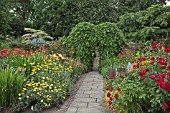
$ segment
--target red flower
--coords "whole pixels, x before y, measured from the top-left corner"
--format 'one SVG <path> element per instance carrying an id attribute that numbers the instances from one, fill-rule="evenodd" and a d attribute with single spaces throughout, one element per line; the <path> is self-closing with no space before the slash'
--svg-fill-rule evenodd
<path id="1" fill-rule="evenodd" d="M 134 61 L 135 62 L 137 62 L 135 58 Z"/>
<path id="2" fill-rule="evenodd" d="M 14 51 L 23 51 L 19 48 L 14 48 Z"/>
<path id="3" fill-rule="evenodd" d="M 144 57 L 142 57 L 137 59 L 141 62 L 147 59 Z"/>
<path id="4" fill-rule="evenodd" d="M 170 72 L 167 72 L 167 74 L 170 78 Z"/>
<path id="5" fill-rule="evenodd" d="M 117 88 L 118 92 L 122 91 L 121 90 L 120 87 Z"/>
<path id="6" fill-rule="evenodd" d="M 146 78 L 143 74 L 141 77 L 140 75 L 140 80 L 144 80 Z"/>
<path id="7" fill-rule="evenodd" d="M 108 101 L 109 107 L 112 103 L 111 100 Z"/>
<path id="8" fill-rule="evenodd" d="M 122 79 L 126 77 L 124 76 L 120 76 L 121 79 L 122 77 Z"/>
<path id="9" fill-rule="evenodd" d="M 163 58 L 157 58 L 159 59 L 158 63 L 162 65 L 167 65 L 167 61 Z"/>
<path id="10" fill-rule="evenodd" d="M 170 65 L 168 65 L 167 68 L 170 69 Z"/>
<path id="11" fill-rule="evenodd" d="M 170 47 L 166 48 L 165 49 L 164 51 L 167 53 L 170 53 Z"/>
<path id="12" fill-rule="evenodd" d="M 155 75 L 151 75 L 153 76 L 150 76 L 150 79 L 154 80 L 155 79 Z"/>
<path id="13" fill-rule="evenodd" d="M 110 100 L 112 100 L 112 97 L 110 97 Z"/>
<path id="14" fill-rule="evenodd" d="M 116 99 L 118 99 L 118 94 L 115 94 L 114 97 Z"/>
<path id="15" fill-rule="evenodd" d="M 157 73 L 156 72 L 155 77 L 158 77 L 160 75 Z"/>
<path id="16" fill-rule="evenodd" d="M 109 90 L 111 93 L 113 89 L 111 86 Z"/>
<path id="17" fill-rule="evenodd" d="M 164 78 L 159 78 L 155 81 L 158 83 L 160 83 L 164 82 Z"/>
<path id="18" fill-rule="evenodd" d="M 155 59 L 155 57 L 151 57 L 150 61 L 151 60 L 154 61 Z"/>
<path id="19" fill-rule="evenodd" d="M 168 103 L 167 105 L 166 103 L 162 105 L 162 107 L 164 110 L 168 109 Z"/>
<path id="20" fill-rule="evenodd" d="M 164 85 L 163 89 L 167 91 L 169 91 L 170 89 L 170 83 L 167 82 L 162 85 Z"/>
<path id="21" fill-rule="evenodd" d="M 151 71 L 147 68 L 147 69 L 144 70 L 147 72 Z"/>
<path id="22" fill-rule="evenodd" d="M 151 62 L 152 65 L 155 65 L 154 62 Z"/>
<path id="23" fill-rule="evenodd" d="M 165 69 L 166 67 L 167 66 L 163 65 L 159 68 L 161 69 Z"/>
<path id="24" fill-rule="evenodd" d="M 110 97 L 111 95 L 109 91 L 107 94 L 107 97 Z"/>
<path id="25" fill-rule="evenodd" d="M 157 43 L 153 43 L 155 44 L 152 44 L 152 48 L 155 49 L 157 47 Z"/>
<path id="26" fill-rule="evenodd" d="M 146 73 L 146 71 L 144 70 L 142 70 L 138 73 L 141 75 L 145 75 Z"/>
<path id="27" fill-rule="evenodd" d="M 113 79 L 115 76 L 115 74 L 112 74 L 110 77 L 110 79 Z"/>
<path id="28" fill-rule="evenodd" d="M 160 75 L 161 77 L 165 77 L 167 75 L 165 73 L 161 73 Z"/>

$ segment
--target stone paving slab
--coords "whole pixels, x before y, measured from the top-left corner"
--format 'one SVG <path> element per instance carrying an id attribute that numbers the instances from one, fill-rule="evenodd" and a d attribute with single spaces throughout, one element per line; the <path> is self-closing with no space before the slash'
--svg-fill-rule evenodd
<path id="1" fill-rule="evenodd" d="M 96 102 L 96 99 L 92 98 L 75 98 L 73 102 L 75 101 L 76 102 Z"/>
<path id="2" fill-rule="evenodd" d="M 104 91 L 96 91 L 92 90 L 94 91 L 84 91 L 84 94 L 104 94 Z"/>
<path id="3" fill-rule="evenodd" d="M 70 107 L 81 107 L 86 108 L 88 103 L 86 102 L 72 102 L 70 105 Z"/>
<path id="4" fill-rule="evenodd" d="M 78 108 L 77 112 L 75 113 L 103 113 L 100 109 L 96 108 Z"/>
<path id="5" fill-rule="evenodd" d="M 103 98 L 103 94 L 90 94 L 90 98 L 95 98 L 102 99 Z"/>
<path id="6" fill-rule="evenodd" d="M 68 109 L 66 113 L 105 113 L 105 110 L 103 106 L 102 108 L 102 100 L 104 96 L 103 81 L 103 77 L 97 72 L 93 72 L 95 71 L 87 73 L 85 78 L 79 88 L 76 95 L 75 96 Z"/>
<path id="7" fill-rule="evenodd" d="M 89 98 L 91 96 L 88 94 L 77 94 L 76 93 L 75 98 L 81 98 L 79 97 L 84 98 Z"/>
<path id="8" fill-rule="evenodd" d="M 76 113 L 77 111 L 77 107 L 69 107 L 66 113 Z"/>
<path id="9" fill-rule="evenodd" d="M 101 108 L 101 103 L 88 103 L 88 107 L 91 108 Z"/>
<path id="10" fill-rule="evenodd" d="M 98 88 L 98 86 L 85 86 L 81 85 L 79 89 L 84 88 Z"/>

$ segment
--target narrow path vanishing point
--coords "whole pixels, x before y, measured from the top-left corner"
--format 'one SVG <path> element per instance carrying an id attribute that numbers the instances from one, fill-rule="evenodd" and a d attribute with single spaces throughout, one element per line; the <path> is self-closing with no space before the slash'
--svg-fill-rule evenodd
<path id="1" fill-rule="evenodd" d="M 76 95 L 75 96 L 73 100 L 68 108 L 66 113 L 104 113 L 105 110 L 103 106 L 102 105 L 102 101 L 104 94 L 103 82 L 103 78 L 97 71 L 94 71 L 87 73 L 86 76 L 78 90 Z"/>

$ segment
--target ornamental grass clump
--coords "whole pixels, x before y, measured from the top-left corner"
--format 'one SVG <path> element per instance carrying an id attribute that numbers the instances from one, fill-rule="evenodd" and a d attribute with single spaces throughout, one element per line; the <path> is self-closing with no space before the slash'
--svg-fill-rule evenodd
<path id="1" fill-rule="evenodd" d="M 24 81 L 24 76 L 21 75 L 19 71 L 15 68 L 9 65 L 5 66 L 7 67 L 1 66 L 0 67 L 0 108 L 7 107 L 9 107 L 15 104 L 17 100 L 17 96 L 19 92 L 20 93 L 22 89 Z"/>
<path id="2" fill-rule="evenodd" d="M 108 105 L 112 108 L 116 109 L 119 111 L 135 113 L 138 112 L 142 113 L 143 112 L 151 112 L 155 113 L 160 112 L 168 112 L 170 109 L 169 110 L 170 101 L 169 96 L 170 98 L 169 90 L 170 92 L 170 45 L 166 47 L 164 47 L 164 41 L 154 42 L 151 46 L 148 46 L 148 51 L 145 53 L 140 54 L 134 61 L 133 65 L 133 69 L 128 73 L 124 74 L 120 73 L 116 75 L 111 75 L 110 77 L 111 87 L 113 90 L 108 91 L 107 96 L 107 97 L 111 99 L 108 100 Z"/>

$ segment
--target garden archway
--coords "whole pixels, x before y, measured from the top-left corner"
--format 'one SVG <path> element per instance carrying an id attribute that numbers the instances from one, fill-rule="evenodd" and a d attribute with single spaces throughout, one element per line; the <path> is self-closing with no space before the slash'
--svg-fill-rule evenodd
<path id="1" fill-rule="evenodd" d="M 121 30 L 117 27 L 115 23 L 108 22 L 97 25 L 87 22 L 81 22 L 74 27 L 65 41 L 66 41 L 66 45 L 74 51 L 75 51 L 75 57 L 80 58 L 81 62 L 85 64 L 90 69 L 91 69 L 93 64 L 94 56 L 95 51 L 98 51 L 100 55 L 100 60 L 104 59 L 109 58 L 117 54 L 118 54 L 121 49 L 125 44 L 125 38 Z"/>

